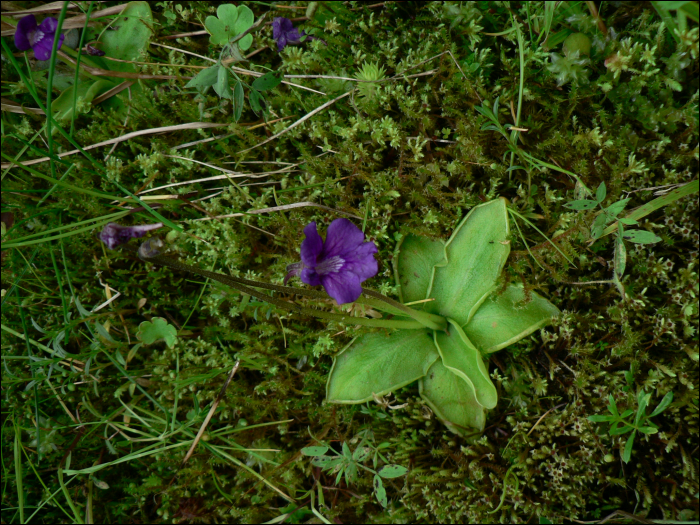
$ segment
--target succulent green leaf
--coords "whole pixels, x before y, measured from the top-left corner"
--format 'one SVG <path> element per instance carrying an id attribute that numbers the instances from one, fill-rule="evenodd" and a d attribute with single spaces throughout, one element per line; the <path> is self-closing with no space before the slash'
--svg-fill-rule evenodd
<path id="1" fill-rule="evenodd" d="M 442 358 L 443 365 L 473 387 L 477 402 L 486 409 L 491 409 L 496 406 L 498 398 L 496 389 L 489 376 L 488 370 L 478 350 L 469 340 L 459 325 L 452 320 L 448 319 L 450 324 L 447 332 L 434 332 L 436 346 Z"/>
<path id="2" fill-rule="evenodd" d="M 455 433 L 463 434 L 472 429 L 483 431 L 485 424 L 485 412 L 483 407 L 477 402 L 473 387 L 463 379 L 452 372 L 441 363 L 443 362 L 439 359 L 429 368 L 427 375 L 419 382 L 420 394 L 436 415 L 440 419 Z"/>
<path id="3" fill-rule="evenodd" d="M 164 318 L 157 317 L 150 321 L 145 321 L 140 324 L 136 335 L 138 339 L 145 344 L 149 345 L 157 341 L 164 340 L 170 348 L 174 347 L 177 340 L 177 332 L 176 328 L 168 323 Z"/>
<path id="4" fill-rule="evenodd" d="M 103 32 L 100 38 L 101 49 L 110 57 L 121 60 L 134 61 L 142 60 L 142 55 L 148 47 L 152 34 L 153 21 L 151 9 L 148 2 L 142 1 L 129 2 L 112 25 L 112 30 Z M 136 72 L 135 64 L 113 61 L 109 61 L 108 69 L 116 71 Z"/>
<path id="5" fill-rule="evenodd" d="M 534 292 L 530 292 L 527 299 L 522 285 L 509 285 L 503 293 L 495 292 L 483 302 L 464 329 L 467 338 L 483 351 L 487 353 L 491 353 L 502 349 L 516 342 L 549 323 L 553 317 L 559 316 L 560 312 L 554 305 Z"/>
<path id="6" fill-rule="evenodd" d="M 495 285 L 510 251 L 510 245 L 508 241 L 509 228 L 506 199 L 500 198 L 473 208 L 457 228 L 445 246 L 446 264 L 435 267 L 432 286 L 427 295 L 436 300 L 426 304 L 426 311 L 452 318 L 461 326 L 466 325 L 478 307 Z"/>
<path id="7" fill-rule="evenodd" d="M 81 81 L 77 84 L 77 96 L 81 98 L 84 103 L 88 103 L 98 96 L 112 89 L 116 84 L 110 80 L 104 79 L 99 79 L 96 81 L 91 80 Z M 62 92 L 60 96 L 53 101 L 52 110 L 54 111 L 55 119 L 60 122 L 70 119 L 75 109 L 74 102 L 74 92 L 76 87 L 74 84 Z"/>
<path id="8" fill-rule="evenodd" d="M 423 377 L 431 365 L 437 360 L 439 355 L 433 341 L 432 335 L 426 330 L 397 330 L 391 333 L 381 332 L 369 333 L 355 339 L 334 358 L 334 363 L 328 379 L 326 394 L 327 401 L 333 403 L 360 403 L 372 400 L 374 395 L 380 396 L 404 386 Z"/>
<path id="9" fill-rule="evenodd" d="M 445 265 L 446 261 L 444 249 L 444 242 L 440 240 L 432 240 L 422 236 L 408 235 L 401 240 L 396 249 L 394 256 L 396 281 L 399 288 L 399 295 L 402 302 L 411 302 L 426 299 L 433 275 L 433 267 L 437 264 Z"/>

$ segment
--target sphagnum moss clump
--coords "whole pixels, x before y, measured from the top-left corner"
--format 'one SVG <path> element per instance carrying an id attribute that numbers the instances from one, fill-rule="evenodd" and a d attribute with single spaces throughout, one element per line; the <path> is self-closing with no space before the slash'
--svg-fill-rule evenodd
<path id="1" fill-rule="evenodd" d="M 372 522 L 527 522 L 601 519 L 618 509 L 645 519 L 697 521 L 698 351 L 698 203 L 696 193 L 644 216 L 636 227 L 661 236 L 660 243 L 629 245 L 621 292 L 610 282 L 615 265 L 613 235 L 589 243 L 595 211 L 574 212 L 563 206 L 605 181 L 609 204 L 631 196 L 630 211 L 698 177 L 698 21 L 640 6 L 602 4 L 597 14 L 581 3 L 512 6 L 393 3 L 379 6 L 319 5 L 309 19 L 292 24 L 314 38 L 279 49 L 269 21 L 290 15 L 289 9 L 274 9 L 254 32 L 247 69 L 334 78 L 286 78 L 308 90 L 284 84 L 263 92 L 267 122 L 253 111 L 247 76 L 241 119 L 234 123 L 236 99 L 184 87 L 187 80 L 213 63 L 153 44 L 130 61 L 154 63 L 119 66 L 84 52 L 80 60 L 92 67 L 162 76 L 143 79 L 103 103 L 87 93 L 92 83 L 81 85 L 75 119 L 60 122 L 83 147 L 133 132 L 197 122 L 222 124 L 221 129 L 187 129 L 143 136 L 90 151 L 99 163 L 79 154 L 8 171 L 3 180 L 3 412 L 8 415 L 1 447 L 8 466 L 7 521 L 32 520 L 64 521 L 68 494 L 81 517 L 103 522 L 265 522 L 288 513 L 287 522 L 315 520 L 308 491 L 315 488 L 315 510 L 329 520 Z M 470 208 L 500 197 L 547 235 L 571 262 L 520 218 L 510 238 L 511 253 L 498 288 L 522 282 L 525 292 L 546 296 L 562 313 L 555 322 L 489 359 L 489 374 L 499 393 L 499 405 L 487 414 L 484 434 L 459 436 L 447 431 L 411 385 L 395 392 L 390 405 L 323 405 L 332 356 L 368 329 L 301 318 L 220 285 L 102 249 L 96 235 L 107 222 L 133 225 L 163 222 L 132 200 L 119 218 L 111 201 L 128 195 L 120 188 L 143 196 L 168 195 L 176 198 L 143 201 L 185 232 L 164 242 L 169 254 L 190 264 L 239 277 L 282 284 L 288 264 L 297 261 L 301 230 L 313 220 L 322 225 L 349 213 L 377 248 L 378 273 L 367 285 L 396 298 L 391 262 L 396 244 L 411 234 L 445 241 Z M 355 486 L 318 471 L 298 451 L 321 440 L 337 450 L 369 433 L 387 461 L 408 467 L 408 476 L 385 481 L 389 505 L 383 509 L 373 496 L 373 476 L 361 469 Z M 153 4 L 152 41 L 229 62 L 207 35 L 192 35 L 191 23 L 217 14 L 207 2 Z M 591 422 L 588 417 L 607 413 L 611 395 L 619 411 L 636 410 L 640 391 L 652 394 L 647 414 L 670 392 L 674 402 L 652 420 L 659 432 L 636 435 L 628 464 L 621 460 L 629 434 L 610 436 L 609 425 Z M 19 108 L 37 108 L 46 101 L 47 70 L 15 57 L 12 36 L 7 46 L 1 66 L 9 97 Z M 3 162 L 48 157 L 48 147 L 33 137 L 47 123 L 43 114 L 3 112 Z M 139 344 L 138 325 L 159 317 L 177 329 L 176 346 Z M 180 463 L 237 359 L 242 363 L 191 459 Z M 74 81 L 74 67 L 60 61 L 54 72 L 54 99 Z M 333 98 L 357 90 L 268 143 L 248 150 Z M 493 130 L 475 107 L 491 107 L 498 97 L 497 119 L 514 141 Z M 62 476 L 68 492 L 61 491 L 56 469 L 79 470 L 99 466 L 92 475 Z M 51 134 L 53 153 L 76 149 L 60 132 Z M 376 84 L 351 81 L 370 64 L 376 64 Z M 156 442 L 173 448 L 117 463 Z M 50 230 L 99 217 L 91 231 Z M 249 211 L 308 202 L 324 205 L 253 214 Z M 83 41 L 100 48 L 101 25 Z M 330 303 L 305 297 L 303 306 L 328 308 Z M 578 61 L 565 71 L 553 55 Z M 590 41 L 574 60 L 570 46 Z M 297 500 L 292 504 L 256 476 Z M 250 6 L 257 20 L 268 7 Z M 318 486 L 324 493 L 325 507 L 318 507 Z"/>

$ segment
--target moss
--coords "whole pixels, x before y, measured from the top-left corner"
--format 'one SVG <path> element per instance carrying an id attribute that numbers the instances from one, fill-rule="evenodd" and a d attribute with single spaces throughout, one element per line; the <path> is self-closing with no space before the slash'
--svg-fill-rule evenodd
<path id="1" fill-rule="evenodd" d="M 317 10 L 318 19 L 304 24 L 323 38 L 277 52 L 269 26 L 261 30 L 254 44 L 271 46 L 250 59 L 253 64 L 292 74 L 354 77 L 375 63 L 377 80 L 261 147 L 245 151 L 356 84 L 339 79 L 289 79 L 326 95 L 283 85 L 266 95 L 269 125 L 246 109 L 239 123 L 233 125 L 231 107 L 214 94 L 184 94 L 180 78 L 147 83 L 130 99 L 128 116 L 98 106 L 77 117 L 75 138 L 83 146 L 130 132 L 203 120 L 225 124 L 219 131 L 191 130 L 139 137 L 118 144 L 102 167 L 75 155 L 55 167 L 71 184 L 120 196 L 116 182 L 133 192 L 160 188 L 144 195 L 173 195 L 158 211 L 182 225 L 186 233 L 169 237 L 168 247 L 186 262 L 224 273 L 280 283 L 287 264 L 297 261 L 300 231 L 312 219 L 326 225 L 337 213 L 315 206 L 215 220 L 202 219 L 309 201 L 357 217 L 379 249 L 380 270 L 371 287 L 395 294 L 391 260 L 396 242 L 409 233 L 446 239 L 469 208 L 501 195 L 557 243 L 575 267 L 525 223 L 520 223 L 530 251 L 516 233 L 504 281 L 529 283 L 565 312 L 555 323 L 491 358 L 490 369 L 502 401 L 488 416 L 486 434 L 462 439 L 446 431 L 410 386 L 395 393 L 397 408 L 323 405 L 330 356 L 364 330 L 292 316 L 222 286 L 141 262 L 127 253 L 105 251 L 90 232 L 13 250 L 2 259 L 5 284 L 2 324 L 27 335 L 59 353 L 53 356 L 3 331 L 3 355 L 21 357 L 5 361 L 3 408 L 52 493 L 59 488 L 55 471 L 71 449 L 73 470 L 108 463 L 153 443 L 189 444 L 237 358 L 242 364 L 208 426 L 206 439 L 181 469 L 187 445 L 110 466 L 94 474 L 110 491 L 85 475 L 69 485 L 74 501 L 85 502 L 83 491 L 93 490 L 95 520 L 161 522 L 264 522 L 291 511 L 288 502 L 261 481 L 259 475 L 309 509 L 311 488 L 323 486 L 326 518 L 362 522 L 530 522 L 598 519 L 617 509 L 648 519 L 697 520 L 698 348 L 698 201 L 693 195 L 646 216 L 638 226 L 662 236 L 662 243 L 629 247 L 624 301 L 614 286 L 574 284 L 611 279 L 613 246 L 609 236 L 589 245 L 592 213 L 573 213 L 563 206 L 605 181 L 609 203 L 630 196 L 629 209 L 650 201 L 656 188 L 686 183 L 698 175 L 698 33 L 692 22 L 676 42 L 654 10 L 603 3 L 604 36 L 584 6 L 567 2 L 556 8 L 552 30 L 581 32 L 592 43 L 585 63 L 570 63 L 566 84 L 551 54 L 576 62 L 559 44 L 544 47 L 542 5 L 389 3 L 375 10 L 352 4 Z M 8 240 L 111 213 L 110 200 L 59 188 L 38 206 L 49 185 L 14 167 L 3 180 L 3 210 L 16 214 Z M 376 444 L 388 441 L 387 460 L 410 468 L 408 476 L 385 482 L 391 505 L 383 510 L 372 494 L 372 475 L 363 471 L 353 487 L 313 468 L 298 451 L 319 439 L 335 446 L 370 430 Z M 639 390 L 652 393 L 652 407 L 668 392 L 674 392 L 674 404 L 655 419 L 660 433 L 637 438 L 630 464 L 619 461 L 625 440 L 586 418 L 604 412 L 611 393 L 621 410 L 634 409 Z M 500 97 L 499 123 L 515 124 L 521 72 L 517 32 L 492 36 L 512 27 L 513 16 L 520 21 L 526 62 L 518 147 L 540 160 L 575 173 L 583 185 L 555 168 L 512 167 L 507 140 L 482 126 L 487 122 L 473 108 Z M 162 24 L 157 37 L 192 31 L 190 22 L 212 13 L 209 3 L 163 3 L 153 9 Z M 14 158 L 43 123 L 43 116 L 6 114 L 3 152 Z M 163 316 L 180 330 L 177 347 L 133 346 L 140 321 Z M 164 64 L 206 64 L 154 45 L 144 72 L 182 77 L 184 70 Z M 23 462 L 26 505 L 37 505 L 45 496 L 44 489 Z M 171 45 L 216 58 L 207 38 L 180 37 Z M 5 60 L 1 69 L 15 99 L 33 108 L 33 103 Z M 108 308 L 82 316 L 71 294 L 88 311 L 106 300 L 104 283 L 122 294 Z M 252 175 L 286 169 L 265 176 L 199 181 L 220 174 L 201 162 Z M 51 502 L 39 514 L 44 521 L 66 520 Z M 12 464 L 13 433 L 3 431 L 3 456 Z M 151 216 L 138 210 L 126 221 L 153 222 Z M 17 495 L 8 490 L 2 495 L 8 507 L 17 507 Z M 330 302 L 303 300 L 309 306 L 330 308 Z M 56 148 L 74 149 L 56 134 Z M 22 159 L 44 156 L 31 147 Z M 33 166 L 51 176 L 48 163 Z M 106 328 L 115 342 L 99 337 Z M 198 143 L 215 134 L 226 138 Z"/>

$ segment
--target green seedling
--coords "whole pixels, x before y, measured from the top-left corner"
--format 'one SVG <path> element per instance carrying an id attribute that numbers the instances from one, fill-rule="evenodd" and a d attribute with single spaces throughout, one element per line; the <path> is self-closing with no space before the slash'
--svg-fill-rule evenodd
<path id="1" fill-rule="evenodd" d="M 660 414 L 670 405 L 673 400 L 673 392 L 667 393 L 651 414 L 647 415 L 646 410 L 651 395 L 640 390 L 637 397 L 638 407 L 635 415 L 634 410 L 629 409 L 620 414 L 612 394 L 608 397 L 609 402 L 608 409 L 611 415 L 597 415 L 589 416 L 588 420 L 595 423 L 600 423 L 607 422 L 612 424 L 609 430 L 609 436 L 621 435 L 632 432 L 626 443 L 621 457 L 625 463 L 629 463 L 632 453 L 634 440 L 637 432 L 650 435 L 658 432 L 658 426 L 648 420 Z M 626 419 L 634 414 L 634 421 Z"/>
<path id="2" fill-rule="evenodd" d="M 387 464 L 378 469 L 378 460 L 388 463 L 387 459 L 381 454 L 380 450 L 388 448 L 390 444 L 386 442 L 382 443 L 377 446 L 365 445 L 366 438 L 363 438 L 353 452 L 345 441 L 342 445 L 342 453 L 337 453 L 327 446 L 314 446 L 306 447 L 301 450 L 302 454 L 314 458 L 311 464 L 329 473 L 336 474 L 336 486 L 344 476 L 347 486 L 358 481 L 358 469 L 363 469 L 373 474 L 373 486 L 375 495 L 378 501 L 383 507 L 387 507 L 388 502 L 382 478 L 387 479 L 401 477 L 408 473 L 408 468 L 399 465 Z M 372 458 L 374 468 L 369 468 L 362 463 Z M 326 455 L 330 451 L 332 455 Z"/>
<path id="3" fill-rule="evenodd" d="M 177 332 L 176 328 L 168 323 L 164 318 L 157 317 L 150 321 L 145 321 L 140 324 L 136 335 L 138 339 L 145 344 L 149 345 L 162 340 L 172 349 L 177 341 Z"/>

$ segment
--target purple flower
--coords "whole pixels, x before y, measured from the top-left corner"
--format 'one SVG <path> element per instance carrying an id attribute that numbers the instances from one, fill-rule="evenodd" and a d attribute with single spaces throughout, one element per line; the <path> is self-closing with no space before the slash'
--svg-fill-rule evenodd
<path id="1" fill-rule="evenodd" d="M 277 43 L 279 51 L 282 51 L 285 46 L 289 44 L 297 44 L 301 43 L 301 38 L 305 36 L 308 41 L 314 38 L 303 31 L 300 34 L 298 29 L 293 27 L 292 23 L 289 19 L 282 17 L 278 17 L 273 20 L 272 26 L 273 28 L 273 38 Z"/>
<path id="2" fill-rule="evenodd" d="M 377 274 L 378 265 L 373 255 L 378 251 L 374 242 L 364 242 L 364 233 L 347 219 L 336 219 L 329 225 L 325 243 L 317 232 L 316 223 L 312 222 L 305 227 L 304 232 L 306 237 L 301 246 L 301 262 L 289 265 L 285 283 L 291 276 L 300 276 L 303 282 L 312 286 L 323 285 L 327 293 L 340 304 L 350 303 L 356 300 L 362 293 L 361 283 Z"/>
<path id="3" fill-rule="evenodd" d="M 32 49 L 37 60 L 44 61 L 50 58 L 53 46 L 56 30 L 58 26 L 58 21 L 52 17 L 45 18 L 39 26 L 34 15 L 29 15 L 19 20 L 15 35 L 15 44 L 18 49 L 22 51 Z M 59 38 L 57 49 L 59 50 L 65 37 L 62 33 Z"/>
<path id="4" fill-rule="evenodd" d="M 99 236 L 101 241 L 110 249 L 114 249 L 118 246 L 128 241 L 132 238 L 139 238 L 145 236 L 150 231 L 163 227 L 162 223 L 132 226 L 122 226 L 115 223 L 108 223 L 103 229 Z"/>

